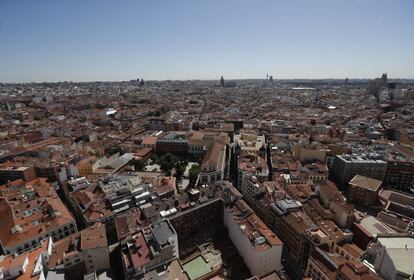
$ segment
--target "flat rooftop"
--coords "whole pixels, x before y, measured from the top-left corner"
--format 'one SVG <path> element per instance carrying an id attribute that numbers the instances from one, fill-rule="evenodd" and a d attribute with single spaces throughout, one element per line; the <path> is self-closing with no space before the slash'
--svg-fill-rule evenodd
<path id="1" fill-rule="evenodd" d="M 212 269 L 210 266 L 202 256 L 199 256 L 195 258 L 188 262 L 183 265 L 184 271 L 186 271 L 189 276 L 191 280 L 195 280 L 200 278 L 206 275 L 212 271 Z"/>
<path id="2" fill-rule="evenodd" d="M 383 182 L 372 178 L 360 175 L 355 175 L 351 181 L 348 183 L 351 185 L 365 189 L 370 191 L 374 191 L 374 192 L 378 190 L 382 183 Z"/>
<path id="3" fill-rule="evenodd" d="M 363 218 L 360 223 L 371 235 L 374 235 L 384 233 L 393 233 L 396 232 L 385 224 L 380 221 L 376 218 L 372 216 L 368 216 L 364 218 Z"/>
<path id="4" fill-rule="evenodd" d="M 380 159 L 370 158 L 365 156 L 357 155 L 338 155 L 336 156 L 342 160 L 342 161 L 350 163 L 350 162 L 355 163 L 377 163 L 386 164 L 387 162 Z"/>
<path id="5" fill-rule="evenodd" d="M 414 253 L 414 237 L 404 237 L 396 236 L 394 237 L 378 237 L 378 241 L 385 247 L 397 270 L 405 273 L 411 275 L 414 271 L 413 267 Z"/>
<path id="6" fill-rule="evenodd" d="M 175 234 L 175 233 L 172 227 L 166 219 L 165 221 L 161 221 L 150 225 L 151 230 L 155 238 L 162 248 L 165 245 L 169 244 L 169 238 Z"/>

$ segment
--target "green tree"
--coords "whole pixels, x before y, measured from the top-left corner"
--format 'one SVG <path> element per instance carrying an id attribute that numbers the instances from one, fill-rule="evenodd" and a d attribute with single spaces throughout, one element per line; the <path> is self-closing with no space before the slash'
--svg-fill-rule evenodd
<path id="1" fill-rule="evenodd" d="M 135 171 L 141 171 L 143 170 L 145 166 L 145 162 L 142 160 L 141 159 L 137 160 L 134 159 L 132 162 L 132 164 L 134 167 Z"/>
<path id="2" fill-rule="evenodd" d="M 177 180 L 180 180 L 184 173 L 187 165 L 188 163 L 188 161 L 187 160 L 183 160 L 181 161 L 177 161 L 175 166 L 176 170 L 176 176 Z"/>
<path id="3" fill-rule="evenodd" d="M 122 148 L 123 147 L 117 146 L 113 147 L 111 147 L 107 152 L 108 156 L 111 156 L 117 153 L 120 153 L 118 154 L 123 155 L 125 153 Z"/>
<path id="4" fill-rule="evenodd" d="M 194 166 L 193 164 L 189 171 L 189 178 L 190 182 L 196 183 L 195 182 L 200 172 L 200 166 L 198 164 L 194 164 Z"/>
<path id="5" fill-rule="evenodd" d="M 151 161 L 154 162 L 152 163 L 159 162 L 159 160 L 158 156 L 154 153 L 151 157 Z"/>
<path id="6" fill-rule="evenodd" d="M 159 164 L 162 171 L 168 174 L 169 174 L 174 167 L 176 167 L 178 160 L 179 160 L 178 157 L 177 157 L 170 153 L 166 153 L 159 158 Z"/>

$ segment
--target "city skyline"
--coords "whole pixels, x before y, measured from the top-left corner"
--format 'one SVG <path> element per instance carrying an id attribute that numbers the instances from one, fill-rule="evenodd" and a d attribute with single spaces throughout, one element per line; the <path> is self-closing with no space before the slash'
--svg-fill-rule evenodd
<path id="1" fill-rule="evenodd" d="M 2 16 L 0 20 L 0 62 L 0 82 L 117 81 L 141 78 L 148 80 L 186 80 L 190 79 L 215 80 L 222 76 L 226 79 L 262 78 L 268 73 L 276 79 L 323 79 L 327 78 L 340 79 L 371 79 L 387 71 L 389 78 L 414 78 L 414 56 L 411 50 L 414 40 L 409 34 L 414 26 L 414 20 L 411 16 L 414 6 L 411 1 L 349 1 L 345 3 L 326 1 L 295 1 L 287 3 L 276 1 L 260 1 L 260 3 L 247 1 L 213 1 L 203 2 L 183 1 L 171 3 L 158 1 L 144 2 L 126 1 L 114 4 L 109 1 L 67 2 L 39 1 L 1 1 L 0 6 Z"/>
<path id="2" fill-rule="evenodd" d="M 166 280 L 379 280 L 414 279 L 414 71 L 413 0 L 312 0 L 174 0 L 69 0 L 0 0 L 0 279 L 65 280 L 130 280 L 143 279 Z"/>

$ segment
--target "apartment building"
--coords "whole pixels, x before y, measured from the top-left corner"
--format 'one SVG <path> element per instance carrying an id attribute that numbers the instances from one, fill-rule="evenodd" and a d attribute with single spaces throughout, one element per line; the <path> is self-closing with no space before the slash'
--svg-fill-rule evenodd
<path id="1" fill-rule="evenodd" d="M 388 164 L 386 175 L 384 179 L 384 185 L 390 188 L 410 193 L 414 193 L 414 152 L 408 148 L 400 145 L 396 145 L 391 148 L 390 152 L 386 155 L 386 160 Z"/>
<path id="2" fill-rule="evenodd" d="M 345 188 L 351 179 L 356 175 L 360 175 L 368 177 L 382 181 L 385 177 L 387 170 L 387 162 L 368 155 L 339 155 L 335 157 L 331 170 L 330 168 L 330 178 L 337 182 L 340 187 Z"/>
<path id="3" fill-rule="evenodd" d="M 39 246 L 27 252 L 17 255 L 18 254 L 13 255 L 3 256 L 0 257 L 0 279 L 10 279 L 21 280 L 25 279 L 38 280 L 44 280 L 47 274 L 48 270 L 48 261 L 50 257 L 53 242 L 50 237 L 49 239 L 43 240 Z"/>
<path id="4" fill-rule="evenodd" d="M 394 234 L 384 234 L 378 235 L 376 242 L 372 243 L 368 251 L 374 259 L 374 266 L 376 271 L 382 278 L 387 280 L 398 279 L 412 279 L 414 276 L 414 270 L 412 261 L 414 257 L 414 237 L 412 233 L 398 234 Z"/>
<path id="5" fill-rule="evenodd" d="M 369 267 L 365 265 L 348 254 L 342 254 L 330 251 L 328 247 L 323 249 L 316 247 L 311 253 L 307 267 L 306 274 L 309 277 L 313 279 L 334 280 L 352 280 L 356 279 L 377 280 L 382 279 L 372 272 L 371 272 Z"/>
<path id="6" fill-rule="evenodd" d="M 64 269 L 68 271 L 75 267 L 81 270 L 84 275 L 99 270 L 105 270 L 110 269 L 109 252 L 105 229 L 105 224 L 97 223 L 92 226 L 71 235 L 54 243 L 53 244 L 48 266 L 51 269 L 63 265 Z"/>
<path id="7" fill-rule="evenodd" d="M 178 236 L 179 240 L 184 240 L 188 238 L 191 238 L 201 233 L 216 229 L 222 226 L 223 222 L 223 201 L 217 198 L 203 204 L 199 205 L 187 210 L 181 212 L 175 215 L 169 220 L 171 224 L 174 228 Z"/>
<path id="8" fill-rule="evenodd" d="M 15 163 L 11 162 L 5 162 L 1 164 L 0 165 L 0 184 L 5 184 L 5 183 L 19 179 L 23 179 L 25 181 L 31 181 L 35 179 L 36 177 L 34 166 L 23 166 L 20 164 Z"/>
<path id="9" fill-rule="evenodd" d="M 382 182 L 378 180 L 360 175 L 355 175 L 349 183 L 347 190 L 347 197 L 351 203 L 367 206 L 371 206 L 375 205 L 378 199 L 378 195 Z"/>
<path id="10" fill-rule="evenodd" d="M 0 241 L 2 250 L 6 254 L 23 253 L 39 246 L 42 241 L 51 237 L 54 242 L 78 231 L 75 220 L 60 199 L 51 185 L 43 178 L 37 178 L 37 179 L 26 183 L 21 180 L 12 182 L 8 184 L 0 186 L 0 191 L 2 196 L 0 199 L 0 212 L 2 218 L 0 222 Z"/>
<path id="11" fill-rule="evenodd" d="M 237 200 L 234 204 L 228 205 L 224 208 L 224 225 L 228 230 L 229 236 L 252 274 L 258 277 L 262 277 L 276 271 L 279 271 L 281 267 L 281 260 L 283 244 L 276 234 L 265 225 L 248 205 L 242 200 Z"/>
<path id="12" fill-rule="evenodd" d="M 170 223 L 166 220 L 162 220 L 149 226 L 133 235 L 122 243 L 121 254 L 125 280 L 126 279 L 138 279 L 142 277 L 145 272 L 167 265 L 175 259 L 179 257 L 178 240 L 176 232 Z"/>

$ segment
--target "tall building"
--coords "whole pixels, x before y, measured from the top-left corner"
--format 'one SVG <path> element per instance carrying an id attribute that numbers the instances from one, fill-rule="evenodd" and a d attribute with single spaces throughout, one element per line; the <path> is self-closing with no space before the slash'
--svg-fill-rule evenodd
<path id="1" fill-rule="evenodd" d="M 388 73 L 383 73 L 381 77 L 381 79 L 384 85 L 385 84 L 386 85 L 388 81 L 387 74 Z"/>
<path id="2" fill-rule="evenodd" d="M 198 234 L 202 233 L 215 228 L 221 227 L 223 223 L 223 201 L 220 199 L 214 199 L 214 200 L 206 202 L 202 204 L 181 212 L 176 215 L 169 220 L 178 235 L 179 241 L 194 237 Z M 191 196 L 192 196 L 191 200 L 193 200 L 200 195 L 200 191 L 196 190 L 193 190 Z"/>
<path id="3" fill-rule="evenodd" d="M 306 235 L 307 228 L 312 228 L 316 226 L 306 213 L 287 208 L 284 212 L 281 211 L 276 214 L 275 225 L 275 232 L 285 244 L 287 249 L 287 258 L 301 269 L 306 267 L 310 249 L 310 243 Z M 277 211 L 281 209 L 273 208 L 272 211 Z M 298 206 L 296 202 L 293 207 L 297 208 Z"/>
<path id="4" fill-rule="evenodd" d="M 361 175 L 382 181 L 384 180 L 386 174 L 387 168 L 387 162 L 379 159 L 364 155 L 339 155 L 335 157 L 331 170 L 330 168 L 330 176 L 340 187 L 345 188 L 351 179 L 356 175 Z"/>
<path id="5" fill-rule="evenodd" d="M 349 202 L 365 206 L 371 206 L 375 204 L 377 200 L 380 187 L 382 183 L 381 181 L 360 175 L 356 175 L 349 183 L 347 190 L 347 197 Z"/>
<path id="6" fill-rule="evenodd" d="M 256 215 L 252 209 L 242 200 L 237 200 L 234 204 L 226 206 L 224 210 L 224 226 L 228 229 L 229 235 L 252 275 L 259 277 L 265 276 L 275 271 L 279 271 L 281 267 L 281 260 L 283 244 L 281 240 L 276 236 L 274 232 L 267 227 Z"/>
<path id="7" fill-rule="evenodd" d="M 395 145 L 387 155 L 386 160 L 388 164 L 386 175 L 384 179 L 384 186 L 394 189 L 406 192 L 413 193 L 414 191 L 414 152 L 408 148 L 400 145 Z"/>
<path id="8" fill-rule="evenodd" d="M 414 237 L 412 233 L 410 234 L 379 234 L 376 242 L 371 243 L 368 253 L 369 251 L 374 259 L 374 266 L 376 271 L 382 278 L 387 280 L 398 279 L 413 279 L 414 277 L 413 261 L 414 257 Z"/>

